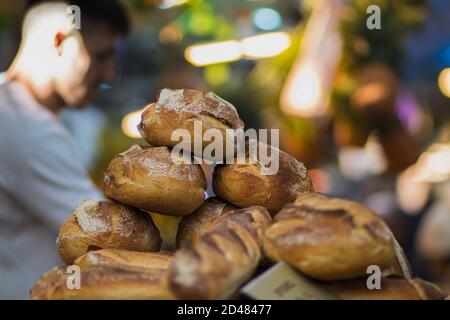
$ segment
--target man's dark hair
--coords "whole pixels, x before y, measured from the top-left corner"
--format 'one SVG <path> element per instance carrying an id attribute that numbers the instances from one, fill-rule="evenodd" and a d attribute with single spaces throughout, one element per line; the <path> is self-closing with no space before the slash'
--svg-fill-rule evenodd
<path id="1" fill-rule="evenodd" d="M 92 25 L 105 24 L 112 32 L 125 37 L 130 32 L 130 22 L 126 10 L 123 5 L 119 0 L 61 0 L 57 1 L 53 0 L 27 0 L 26 10 L 27 10 L 36 5 L 47 2 L 64 2 L 70 5 L 77 5 L 81 11 L 81 31 L 83 34 L 83 29 L 89 29 Z"/>

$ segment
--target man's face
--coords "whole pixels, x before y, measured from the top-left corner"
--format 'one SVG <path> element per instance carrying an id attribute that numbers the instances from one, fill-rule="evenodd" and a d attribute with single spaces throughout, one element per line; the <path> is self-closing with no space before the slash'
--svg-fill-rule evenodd
<path id="1" fill-rule="evenodd" d="M 91 101 L 98 90 L 101 83 L 114 81 L 116 74 L 116 50 L 119 39 L 120 40 L 119 36 L 114 34 L 107 28 L 100 26 L 91 32 L 82 36 L 71 35 L 62 42 L 58 62 L 58 70 L 55 81 L 55 85 L 57 92 L 68 106 L 79 108 L 85 105 Z"/>

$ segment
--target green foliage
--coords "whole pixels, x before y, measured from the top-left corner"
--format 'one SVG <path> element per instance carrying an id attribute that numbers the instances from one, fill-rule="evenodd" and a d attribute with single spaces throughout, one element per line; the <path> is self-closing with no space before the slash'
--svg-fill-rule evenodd
<path id="1" fill-rule="evenodd" d="M 344 54 L 343 63 L 349 70 L 355 70 L 360 66 L 369 62 L 380 62 L 385 63 L 394 68 L 398 68 L 403 55 L 402 48 L 405 37 L 419 28 L 424 19 L 427 12 L 426 2 L 422 0 L 398 0 L 394 1 L 388 0 L 353 0 L 346 5 L 341 26 L 341 32 L 344 42 Z M 366 22 L 369 15 L 366 11 L 369 5 L 376 5 L 380 7 L 381 11 L 381 29 L 375 29 L 371 30 L 367 28 Z"/>

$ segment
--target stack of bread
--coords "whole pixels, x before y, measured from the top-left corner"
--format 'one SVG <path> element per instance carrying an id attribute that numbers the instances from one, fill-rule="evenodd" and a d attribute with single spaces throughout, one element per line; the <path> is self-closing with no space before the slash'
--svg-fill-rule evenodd
<path id="1" fill-rule="evenodd" d="M 58 253 L 66 265 L 56 267 L 40 277 L 30 291 L 31 299 L 227 299 L 236 297 L 240 287 L 254 276 L 258 267 L 278 261 L 286 262 L 305 276 L 315 279 L 341 299 L 443 299 L 442 292 L 432 284 L 411 277 L 405 261 L 401 259 L 395 239 L 385 223 L 370 210 L 354 202 L 314 193 L 311 180 L 304 165 L 289 155 L 269 145 L 270 151 L 279 153 L 279 169 L 274 175 L 264 175 L 260 162 L 247 161 L 216 165 L 212 184 L 216 197 L 206 199 L 207 180 L 199 164 L 173 161 L 170 153 L 177 143 L 171 139 L 175 129 L 187 129 L 194 138 L 195 121 L 201 121 L 201 133 L 210 128 L 222 131 L 243 129 L 244 125 L 234 106 L 212 93 L 204 94 L 198 91 L 185 89 L 177 90 L 163 89 L 143 113 L 139 130 L 149 146 L 134 146 L 112 159 L 104 175 L 103 191 L 108 200 L 101 201 L 85 200 L 78 206 L 61 227 L 57 241 Z M 150 213 L 182 217 L 176 232 L 177 251 L 173 252 L 160 252 L 162 239 Z M 367 268 L 371 265 L 378 265 L 384 272 L 381 290 L 369 290 L 366 286 Z M 72 273 L 67 272 L 69 265 L 80 271 L 80 286 L 75 288 L 69 285 Z"/>

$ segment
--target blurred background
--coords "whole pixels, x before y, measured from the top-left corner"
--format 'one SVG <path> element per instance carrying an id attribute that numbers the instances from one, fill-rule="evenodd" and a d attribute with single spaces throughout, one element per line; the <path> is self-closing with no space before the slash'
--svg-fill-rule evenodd
<path id="1" fill-rule="evenodd" d="M 247 128 L 279 128 L 281 148 L 305 163 L 310 170 L 317 191 L 359 201 L 379 213 L 390 226 L 409 257 L 416 275 L 440 284 L 445 291 L 450 292 L 450 21 L 450 2 L 445 0 L 415 1 L 397 0 L 322 0 L 124 0 L 134 25 L 132 35 L 121 44 L 118 65 L 120 72 L 116 80 L 102 86 L 102 91 L 93 104 L 81 111 L 64 111 L 62 116 L 67 126 L 77 139 L 82 149 L 93 180 L 100 186 L 102 172 L 114 155 L 143 140 L 139 139 L 136 127 L 143 107 L 153 100 L 157 91 L 162 88 L 190 88 L 214 92 L 235 105 Z M 20 39 L 20 27 L 25 1 L 0 0 L 0 72 L 7 69 L 18 47 Z M 380 29 L 368 29 L 374 12 L 367 9 L 371 4 L 380 7 Z"/>

